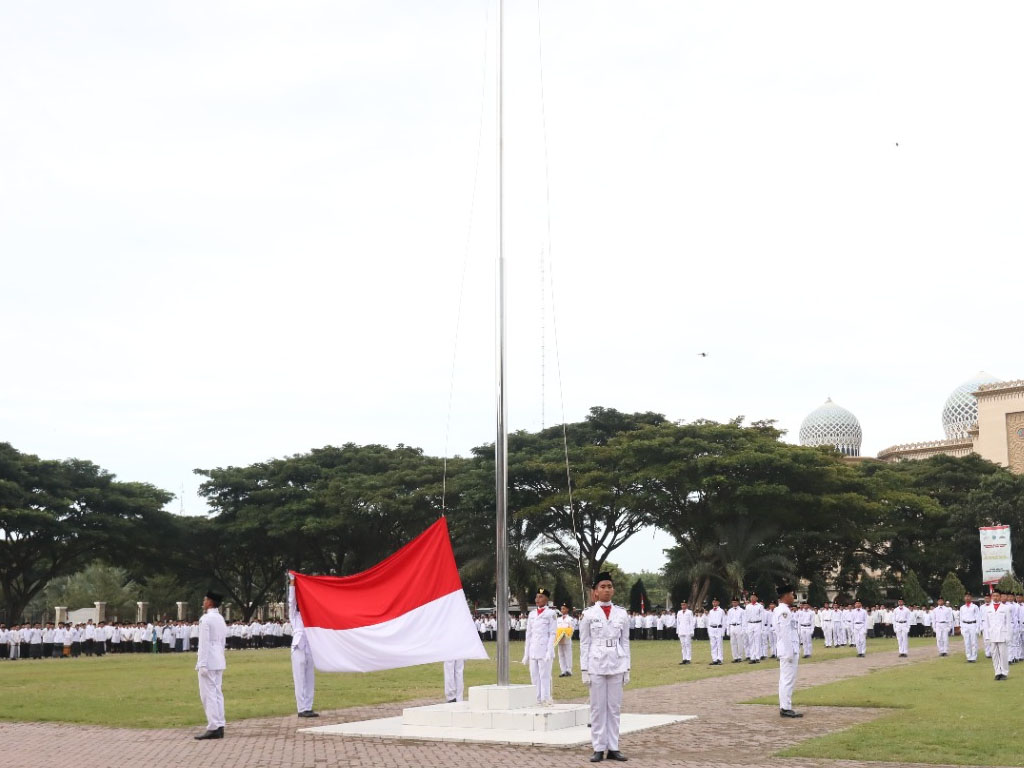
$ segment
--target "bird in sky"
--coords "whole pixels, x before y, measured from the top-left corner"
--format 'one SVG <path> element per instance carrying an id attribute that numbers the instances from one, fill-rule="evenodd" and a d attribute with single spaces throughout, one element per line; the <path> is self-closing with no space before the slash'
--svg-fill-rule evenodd
<path id="1" fill-rule="evenodd" d="M 706 352 L 700 352 L 702 353 L 697 353 L 698 356 L 705 357 L 705 358 L 708 356 Z"/>

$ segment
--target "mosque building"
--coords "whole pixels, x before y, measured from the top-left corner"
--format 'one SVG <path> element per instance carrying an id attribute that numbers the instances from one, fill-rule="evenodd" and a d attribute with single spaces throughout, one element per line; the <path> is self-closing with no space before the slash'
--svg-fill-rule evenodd
<path id="1" fill-rule="evenodd" d="M 941 414 L 945 439 L 891 446 L 878 453 L 877 460 L 889 462 L 924 459 L 937 455 L 964 456 L 975 453 L 1016 473 L 1024 473 L 1024 380 L 1004 381 L 984 372 L 980 373 L 956 387 L 947 399 Z M 807 446 L 830 445 L 850 460 L 859 460 L 862 437 L 861 426 L 855 415 L 829 400 L 809 414 L 802 423 L 799 435 L 799 444 Z"/>

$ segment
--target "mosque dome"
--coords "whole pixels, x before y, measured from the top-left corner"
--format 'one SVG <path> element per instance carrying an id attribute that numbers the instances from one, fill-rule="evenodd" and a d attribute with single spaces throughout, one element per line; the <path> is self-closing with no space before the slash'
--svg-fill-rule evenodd
<path id="1" fill-rule="evenodd" d="M 973 377 L 959 385 L 946 400 L 942 414 L 942 423 L 947 439 L 967 438 L 970 427 L 978 420 L 977 402 L 973 394 L 981 385 L 1000 381 L 987 372 L 981 371 Z"/>
<path id="2" fill-rule="evenodd" d="M 799 435 L 799 444 L 805 446 L 831 446 L 846 456 L 859 456 L 862 442 L 862 431 L 858 419 L 849 411 L 836 404 L 829 398 L 826 402 L 808 415 L 801 424 Z"/>

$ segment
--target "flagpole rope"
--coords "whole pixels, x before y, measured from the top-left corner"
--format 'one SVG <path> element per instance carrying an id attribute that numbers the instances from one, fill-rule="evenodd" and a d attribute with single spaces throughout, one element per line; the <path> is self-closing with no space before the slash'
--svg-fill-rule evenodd
<path id="1" fill-rule="evenodd" d="M 553 258 L 552 256 L 550 174 L 544 78 L 541 1 L 537 0 L 537 30 L 539 73 L 544 171 L 546 230 L 548 266 L 547 270 L 551 300 L 552 335 L 554 344 L 562 427 L 563 447 L 570 517 L 574 537 L 577 544 L 577 562 L 581 593 L 581 605 L 586 608 L 588 602 L 583 574 L 582 557 L 582 549 L 575 517 L 572 480 L 569 456 L 563 382 L 560 359 L 560 354 L 555 295 Z"/>
<path id="2" fill-rule="evenodd" d="M 484 123 L 488 57 L 489 27 L 489 5 L 485 10 L 483 45 L 483 57 L 481 79 L 477 145 L 467 228 L 459 286 L 456 315 L 454 341 L 453 343 L 445 430 L 442 478 L 441 516 L 446 513 L 447 479 L 451 420 L 460 329 L 465 287 L 476 206 L 482 147 L 482 139 Z"/>

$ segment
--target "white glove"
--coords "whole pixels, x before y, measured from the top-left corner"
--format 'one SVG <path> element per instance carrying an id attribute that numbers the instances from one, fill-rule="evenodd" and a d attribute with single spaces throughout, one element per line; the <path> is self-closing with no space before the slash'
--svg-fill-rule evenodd
<path id="1" fill-rule="evenodd" d="M 524 656 L 521 663 L 524 665 L 527 665 L 528 663 L 528 657 L 524 655 Z"/>
<path id="2" fill-rule="evenodd" d="M 591 679 L 589 673 L 585 670 L 581 670 L 581 680 L 584 685 L 589 687 L 591 683 Z"/>
<path id="3" fill-rule="evenodd" d="M 630 672 L 628 669 L 623 675 L 623 685 L 629 684 L 630 680 Z"/>

